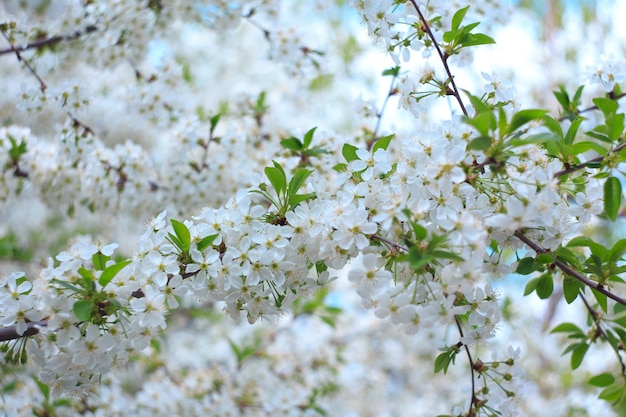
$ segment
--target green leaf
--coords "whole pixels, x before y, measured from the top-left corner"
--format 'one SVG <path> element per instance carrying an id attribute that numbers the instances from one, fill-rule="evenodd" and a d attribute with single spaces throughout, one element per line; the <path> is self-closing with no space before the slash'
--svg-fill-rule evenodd
<path id="1" fill-rule="evenodd" d="M 98 252 L 92 256 L 92 261 L 94 265 L 95 270 L 101 271 L 101 270 L 105 269 L 106 263 L 111 258 L 108 256 L 104 255 L 100 252 Z"/>
<path id="2" fill-rule="evenodd" d="M 478 113 L 475 117 L 470 119 L 466 119 L 465 122 L 473 126 L 474 126 L 483 137 L 489 137 L 489 131 L 495 129 L 496 125 L 496 120 L 494 116 L 491 112 Z"/>
<path id="3" fill-rule="evenodd" d="M 621 182 L 615 177 L 609 177 L 606 181 L 604 185 L 604 205 L 605 213 L 611 221 L 615 221 L 619 212 L 621 204 L 622 189 Z"/>
<path id="4" fill-rule="evenodd" d="M 585 236 L 578 236 L 570 241 L 567 245 L 569 247 L 589 247 L 592 254 L 598 257 L 603 260 L 606 259 L 608 252 L 604 246 L 597 243 L 590 238 Z"/>
<path id="5" fill-rule="evenodd" d="M 552 329 L 550 333 L 572 333 L 577 334 L 584 335 L 584 332 L 576 325 L 572 323 L 562 323 L 558 325 L 553 329 Z"/>
<path id="6" fill-rule="evenodd" d="M 581 117 L 577 117 L 571 124 L 564 138 L 564 140 L 565 144 L 569 145 L 573 144 L 575 138 L 578 131 L 580 125 L 584 119 Z"/>
<path id="7" fill-rule="evenodd" d="M 372 155 L 374 155 L 377 150 L 380 149 L 387 150 L 389 145 L 391 141 L 394 136 L 394 134 L 386 136 L 385 136 L 378 139 L 374 144 L 372 148 Z"/>
<path id="8" fill-rule="evenodd" d="M 443 371 L 446 375 L 449 365 L 454 362 L 455 358 L 459 351 L 459 350 L 456 346 L 452 346 L 437 356 L 434 363 L 434 372 L 437 373 Z"/>
<path id="9" fill-rule="evenodd" d="M 207 248 L 212 245 L 215 240 L 218 236 L 218 234 L 213 234 L 215 235 L 211 235 L 207 236 L 198 242 L 196 246 L 198 251 L 202 252 Z"/>
<path id="10" fill-rule="evenodd" d="M 468 144 L 467 149 L 470 150 L 484 151 L 490 148 L 492 144 L 493 140 L 491 137 L 487 136 L 481 136 L 479 137 L 474 139 Z"/>
<path id="11" fill-rule="evenodd" d="M 286 193 L 287 185 L 286 175 L 281 165 L 274 161 L 273 160 L 274 167 L 266 167 L 264 170 L 265 173 L 272 186 L 278 195 Z"/>
<path id="12" fill-rule="evenodd" d="M 94 277 L 94 271 L 87 269 L 83 267 L 81 267 L 77 270 L 83 279 L 83 287 L 89 291 L 93 289 L 94 285 L 93 283 Z"/>
<path id="13" fill-rule="evenodd" d="M 343 145 L 342 150 L 342 154 L 348 163 L 349 162 L 359 159 L 356 153 L 358 149 L 358 147 L 351 145 L 347 143 Z"/>
<path id="14" fill-rule="evenodd" d="M 415 239 L 419 241 L 420 241 L 424 240 L 427 236 L 428 232 L 426 228 L 420 225 L 416 222 L 411 222 L 411 224 L 414 234 Z"/>
<path id="15" fill-rule="evenodd" d="M 539 278 L 536 278 L 529 280 L 526 285 L 525 288 L 523 295 L 526 296 L 530 294 L 534 291 L 535 291 L 538 283 L 539 282 Z"/>
<path id="16" fill-rule="evenodd" d="M 599 97 L 592 100 L 595 105 L 603 112 L 605 117 L 608 117 L 611 113 L 615 113 L 618 108 L 618 103 L 611 99 Z"/>
<path id="17" fill-rule="evenodd" d="M 595 142 L 587 141 L 581 141 L 583 142 L 578 142 L 572 145 L 572 149 L 574 156 L 592 150 L 601 155 L 606 155 L 606 149 L 601 146 Z"/>
<path id="18" fill-rule="evenodd" d="M 549 274 L 543 274 L 539 279 L 537 283 L 536 290 L 537 295 L 542 299 L 549 298 L 552 293 L 554 288 L 553 277 Z"/>
<path id="19" fill-rule="evenodd" d="M 317 91 L 322 90 L 331 86 L 335 78 L 333 74 L 320 74 L 311 80 L 308 87 L 310 91 Z"/>
<path id="20" fill-rule="evenodd" d="M 607 296 L 603 294 L 592 288 L 591 290 L 599 305 L 605 313 L 607 312 L 608 304 Z"/>
<path id="21" fill-rule="evenodd" d="M 284 148 L 294 151 L 299 151 L 303 149 L 303 145 L 301 141 L 295 137 L 291 137 L 280 141 L 281 146 Z"/>
<path id="22" fill-rule="evenodd" d="M 535 259 L 532 257 L 527 257 L 522 259 L 518 262 L 518 266 L 516 270 L 516 273 L 523 275 L 527 275 L 535 271 L 536 269 Z"/>
<path id="23" fill-rule="evenodd" d="M 540 132 L 540 133 L 529 135 L 522 138 L 513 137 L 513 138 L 507 142 L 512 146 L 524 146 L 530 144 L 548 144 L 548 142 L 557 142 L 561 140 L 561 138 L 555 134 L 551 132 Z"/>
<path id="24" fill-rule="evenodd" d="M 609 257 L 609 261 L 611 262 L 615 262 L 621 259 L 626 252 L 626 239 L 622 239 L 618 241 L 617 241 L 610 250 Z"/>
<path id="25" fill-rule="evenodd" d="M 218 124 L 221 117 L 221 114 L 218 113 L 210 119 L 210 132 L 212 135 L 214 131 Z"/>
<path id="26" fill-rule="evenodd" d="M 316 193 L 309 193 L 307 194 L 295 194 L 289 195 L 288 203 L 290 208 L 293 209 L 299 204 L 304 201 L 307 201 L 315 198 L 316 197 Z"/>
<path id="27" fill-rule="evenodd" d="M 586 135 L 598 140 L 609 143 L 613 142 L 607 135 L 602 132 L 598 132 L 599 128 L 597 128 L 593 130 L 595 131 L 589 131 L 585 132 Z"/>
<path id="28" fill-rule="evenodd" d="M 382 76 L 388 76 L 397 77 L 399 73 L 401 67 L 400 66 L 397 66 L 393 67 L 386 69 L 382 72 Z"/>
<path id="29" fill-rule="evenodd" d="M 307 132 L 304 136 L 303 141 L 303 146 L 304 148 L 308 148 L 311 143 L 315 132 L 317 128 L 318 127 L 314 127 L 308 131 Z"/>
<path id="30" fill-rule="evenodd" d="M 451 30 L 455 30 L 459 29 L 461 23 L 466 14 L 469 9 L 469 5 L 465 7 L 456 11 L 452 19 L 451 26 Z"/>
<path id="31" fill-rule="evenodd" d="M 303 169 L 298 169 L 293 176 L 289 182 L 287 194 L 291 196 L 296 194 L 304 184 L 308 178 L 313 172 L 313 170 Z"/>
<path id="32" fill-rule="evenodd" d="M 609 386 L 600 392 L 598 398 L 611 402 L 615 402 L 619 400 L 624 394 L 626 390 L 626 386 L 623 384 L 613 385 Z"/>
<path id="33" fill-rule="evenodd" d="M 589 345 L 585 343 L 579 343 L 572 351 L 571 362 L 571 366 L 572 370 L 577 369 L 580 365 L 589 348 Z"/>
<path id="34" fill-rule="evenodd" d="M 412 269 L 417 272 L 422 272 L 422 269 L 430 262 L 434 260 L 432 256 L 426 255 L 421 254 L 419 250 L 414 246 L 409 249 L 408 258 L 409 264 Z"/>
<path id="35" fill-rule="evenodd" d="M 497 42 L 493 38 L 488 35 L 481 33 L 470 34 L 465 35 L 465 36 L 460 44 L 464 47 L 476 46 L 490 44 L 494 44 Z"/>
<path id="36" fill-rule="evenodd" d="M 552 255 L 548 253 L 540 253 L 535 257 L 535 261 L 540 264 L 543 265 L 550 264 L 554 262 L 554 259 Z"/>
<path id="37" fill-rule="evenodd" d="M 593 386 L 600 387 L 605 387 L 611 385 L 615 382 L 615 379 L 612 374 L 606 372 L 595 376 L 590 379 L 589 379 L 588 383 Z"/>
<path id="38" fill-rule="evenodd" d="M 607 132 L 608 138 L 614 141 L 620 138 L 624 129 L 624 113 L 614 114 L 609 115 L 606 119 Z"/>
<path id="39" fill-rule="evenodd" d="M 79 300 L 74 303 L 73 309 L 74 313 L 80 322 L 87 322 L 90 320 L 95 306 L 92 300 Z"/>
<path id="40" fill-rule="evenodd" d="M 105 287 L 117 274 L 121 270 L 132 262 L 132 260 L 125 260 L 110 266 L 103 271 L 98 281 L 102 287 Z"/>
<path id="41" fill-rule="evenodd" d="M 39 389 L 43 395 L 46 402 L 50 400 L 49 399 L 50 387 L 46 384 L 42 382 L 34 376 L 33 379 L 36 383 Z"/>
<path id="42" fill-rule="evenodd" d="M 579 282 L 579 281 L 569 277 L 565 277 L 563 281 L 563 289 L 564 297 L 567 303 L 570 304 L 577 298 L 580 290 L 583 284 Z"/>
<path id="43" fill-rule="evenodd" d="M 183 223 L 174 219 L 171 219 L 171 223 L 175 233 L 178 239 L 179 249 L 185 252 L 189 251 L 191 241 L 191 237 L 190 232 L 186 225 Z"/>
<path id="44" fill-rule="evenodd" d="M 559 121 L 553 118 L 548 115 L 545 115 L 542 120 L 544 125 L 544 126 L 548 128 L 549 130 L 560 138 L 563 138 L 563 133 L 561 125 Z"/>

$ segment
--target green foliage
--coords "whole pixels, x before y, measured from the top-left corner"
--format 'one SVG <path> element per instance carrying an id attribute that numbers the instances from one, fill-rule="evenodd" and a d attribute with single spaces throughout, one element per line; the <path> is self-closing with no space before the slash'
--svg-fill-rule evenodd
<path id="1" fill-rule="evenodd" d="M 445 375 L 450 364 L 454 364 L 456 356 L 460 351 L 460 347 L 458 345 L 454 345 L 449 347 L 441 349 L 443 352 L 436 357 L 434 364 L 434 372 L 437 373 L 443 371 Z"/>
<path id="2" fill-rule="evenodd" d="M 336 325 L 336 321 L 339 315 L 343 311 L 340 308 L 327 305 L 325 301 L 326 292 L 322 291 L 318 291 L 312 298 L 307 297 L 306 299 L 300 298 L 295 301 L 292 307 L 294 318 L 304 315 L 309 315 L 318 317 L 325 323 L 334 328 Z"/>
<path id="3" fill-rule="evenodd" d="M 0 237 L 0 259 L 7 259 L 17 261 L 29 261 L 33 259 L 34 254 L 31 249 L 22 247 L 18 240 L 18 236 L 14 232 L 10 232 L 4 236 Z"/>
<path id="4" fill-rule="evenodd" d="M 315 193 L 298 194 L 300 190 L 304 185 L 308 177 L 314 172 L 312 170 L 301 168 L 295 171 L 292 178 L 288 181 L 286 173 L 280 164 L 273 160 L 273 166 L 264 168 L 265 174 L 275 193 L 270 193 L 267 188 L 266 184 L 262 184 L 260 188 L 251 192 L 259 194 L 268 200 L 277 210 L 277 212 L 268 214 L 266 221 L 276 224 L 284 224 L 286 221 L 285 216 L 288 211 L 292 210 L 300 203 L 315 198 Z"/>
<path id="5" fill-rule="evenodd" d="M 459 53 L 462 47 L 476 46 L 495 43 L 495 40 L 489 36 L 482 33 L 471 33 L 480 24 L 479 22 L 471 23 L 465 26 L 460 26 L 470 6 L 466 6 L 455 13 L 452 19 L 451 30 L 444 32 L 443 37 L 443 41 L 447 44 L 445 48 L 447 55 L 453 55 Z"/>
<path id="6" fill-rule="evenodd" d="M 604 210 L 606 215 L 611 221 L 615 221 L 619 212 L 621 206 L 622 198 L 622 188 L 621 183 L 618 178 L 614 177 L 608 177 L 604 184 Z"/>
<path id="7" fill-rule="evenodd" d="M 584 87 L 585 86 L 579 86 L 571 99 L 563 85 L 559 85 L 559 91 L 552 92 L 562 108 L 561 112 L 565 117 L 571 121 L 574 121 L 578 116 L 578 108 L 581 103 L 580 101 Z"/>
<path id="8" fill-rule="evenodd" d="M 237 361 L 238 367 L 241 367 L 244 361 L 249 358 L 257 354 L 261 348 L 262 340 L 259 336 L 255 336 L 251 342 L 247 344 L 243 345 L 238 345 L 230 339 L 228 339 L 231 349 L 235 355 Z"/>

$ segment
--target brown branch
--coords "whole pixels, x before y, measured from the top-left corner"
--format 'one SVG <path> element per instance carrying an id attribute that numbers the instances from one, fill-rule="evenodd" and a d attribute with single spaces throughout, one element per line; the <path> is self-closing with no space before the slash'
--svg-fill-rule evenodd
<path id="1" fill-rule="evenodd" d="M 431 40 L 436 49 L 448 77 L 450 84 L 453 87 L 449 93 L 455 97 L 464 115 L 468 117 L 468 113 L 460 96 L 459 90 L 456 85 L 450 69 L 447 63 L 448 56 L 442 51 L 427 21 L 421 11 L 415 0 L 410 0 L 416 11 L 422 23 L 424 30 Z"/>
<path id="2" fill-rule="evenodd" d="M 575 115 L 579 115 L 593 110 L 597 110 L 599 108 L 595 105 L 594 105 L 587 108 L 581 110 L 577 110 L 574 114 Z M 620 95 L 615 95 L 613 96 L 611 92 L 611 96 L 610 98 L 617 101 L 618 100 L 622 98 L 626 97 L 626 93 L 618 94 Z M 557 120 L 561 122 L 567 120 L 569 117 L 569 115 L 564 115 L 557 119 Z"/>
<path id="3" fill-rule="evenodd" d="M 621 366 L 622 374 L 626 373 L 626 365 L 623 360 L 620 354 L 618 349 L 611 342 L 611 340 L 606 332 L 601 325 L 601 315 L 591 306 L 581 290 L 579 290 L 579 295 L 587 309 L 593 321 L 597 327 L 597 331 L 602 338 L 607 341 L 615 353 Z"/>
<path id="4" fill-rule="evenodd" d="M 468 416 L 476 415 L 473 412 L 474 406 L 477 400 L 476 392 L 475 387 L 475 371 L 474 373 L 475 364 L 472 358 L 469 348 L 466 344 L 462 344 L 466 352 L 470 366 L 471 376 L 471 395 L 470 408 L 468 414 Z M 458 316 L 455 316 L 455 321 L 461 337 L 465 336 L 464 335 Z"/>
<path id="5" fill-rule="evenodd" d="M 47 89 L 47 85 L 45 83 L 26 59 L 24 59 L 20 52 L 21 50 L 20 48 L 16 47 L 10 42 L 9 38 L 4 31 L 0 31 L 2 35 L 11 45 L 7 51 L 15 53 L 16 56 L 19 62 L 22 62 L 31 73 L 39 82 L 41 91 L 43 92 Z"/>
<path id="6" fill-rule="evenodd" d="M 556 172 L 553 176 L 553 178 L 557 178 L 564 175 L 574 172 L 583 168 L 591 164 L 601 162 L 607 157 L 605 156 L 599 156 L 583 163 L 577 164 L 560 171 Z M 626 143 L 622 143 L 613 149 L 608 152 L 615 153 L 620 151 L 626 147 Z"/>
<path id="7" fill-rule="evenodd" d="M 582 283 L 586 286 L 600 293 L 626 307 L 626 299 L 620 297 L 607 290 L 603 285 L 592 281 L 560 260 L 552 253 L 546 249 L 527 238 L 519 229 L 513 234 L 516 237 L 532 249 L 537 253 L 544 253 L 549 255 L 553 258 L 554 264 L 566 274 Z"/>
<path id="8" fill-rule="evenodd" d="M 18 334 L 15 326 L 12 326 L 4 328 L 0 328 L 0 342 L 8 341 L 24 337 L 35 335 L 39 333 L 38 327 L 43 327 L 47 326 L 47 320 L 42 320 L 35 322 L 27 322 L 27 330 L 21 335 Z"/>
<path id="9" fill-rule="evenodd" d="M 37 49 L 57 44 L 57 43 L 74 40 L 98 30 L 97 26 L 93 25 L 89 25 L 84 30 L 75 32 L 71 34 L 52 36 L 52 37 L 40 39 L 32 42 L 24 46 L 17 46 L 13 45 L 9 48 L 0 50 L 0 55 L 12 53 L 17 53 L 31 49 Z"/>

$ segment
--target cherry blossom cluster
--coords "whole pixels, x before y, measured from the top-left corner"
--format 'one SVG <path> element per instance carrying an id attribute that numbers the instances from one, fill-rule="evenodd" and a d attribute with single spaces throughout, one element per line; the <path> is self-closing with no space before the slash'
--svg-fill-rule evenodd
<path id="1" fill-rule="evenodd" d="M 462 99 L 447 62 L 468 63 L 467 47 L 441 51 L 446 29 L 461 22 L 456 0 L 424 5 L 411 1 L 357 1 L 353 4 L 371 37 L 388 52 L 395 66 L 383 73 L 393 79 L 388 95 L 418 120 L 432 109 L 426 98 L 446 97 L 461 108 L 442 120 L 383 135 L 379 126 L 385 107 L 361 99 L 356 105 L 363 114 L 377 120 L 376 128 L 345 133 L 324 127 L 294 128 L 307 106 L 292 92 L 293 109 L 273 114 L 266 91 L 245 92 L 227 101 L 197 99 L 190 57 L 168 49 L 157 65 L 150 56 L 151 42 L 170 30 L 185 39 L 184 21 L 205 24 L 218 32 L 247 22 L 257 38 L 268 42 L 267 56 L 282 63 L 284 89 L 297 84 L 313 91 L 323 77 L 321 61 L 326 53 L 289 26 L 271 28 L 286 7 L 275 2 L 208 2 L 191 7 L 180 2 L 68 2 L 46 8 L 43 16 L 20 15 L 19 1 L 0 6 L 13 20 L 0 28 L 16 61 L 7 71 L 30 79 L 30 85 L 2 87 L 9 97 L 19 95 L 18 109 L 41 120 L 30 130 L 24 116 L 11 111 L 7 125 L 0 128 L 1 203 L 10 210 L 10 201 L 35 197 L 58 215 L 92 211 L 103 224 L 122 212 L 132 220 L 157 212 L 131 244 L 109 243 L 85 236 L 54 257 L 39 273 L 11 272 L 0 279 L 0 324 L 2 332 L 2 369 L 29 361 L 35 379 L 21 381 L 14 397 L 0 395 L 6 413 L 20 415 L 34 408 L 25 399 L 28 395 L 44 403 L 70 395 L 83 398 L 84 414 L 285 415 L 318 415 L 343 409 L 332 400 L 335 391 L 348 390 L 362 375 L 339 354 L 344 349 L 376 357 L 345 338 L 324 335 L 313 350 L 310 338 L 298 338 L 296 320 L 288 330 L 265 331 L 266 342 L 251 338 L 228 342 L 236 360 L 207 356 L 203 365 L 176 359 L 176 349 L 189 353 L 191 346 L 179 346 L 190 333 L 175 335 L 167 353 L 160 352 L 160 335 L 170 331 L 177 312 L 187 314 L 198 302 L 208 310 L 215 305 L 235 321 L 274 323 L 290 313 L 301 314 L 303 302 L 344 285 L 371 314 L 414 338 L 424 336 L 432 346 L 424 354 L 435 361 L 435 372 L 446 371 L 459 355 L 468 357 L 472 391 L 470 402 L 453 411 L 460 416 L 477 411 L 516 415 L 523 378 L 519 351 L 497 341 L 497 329 L 503 326 L 503 297 L 494 280 L 518 269 L 521 253 L 554 251 L 603 214 L 604 176 L 561 178 L 574 164 L 565 164 L 532 139 L 499 152 L 479 143 L 486 135 L 474 118 L 494 109 L 502 136 L 515 132 L 519 141 L 548 134 L 533 115 L 505 134 L 521 103 L 514 86 L 495 72 L 483 72 L 479 94 Z M 589 71 L 588 80 L 611 93 L 624 79 L 624 63 L 610 58 Z M 495 1 L 474 1 L 468 18 L 499 17 L 503 12 Z M 34 50 L 33 41 L 56 50 L 32 67 L 22 56 Z M 57 71 L 79 74 L 78 61 L 93 78 L 54 83 Z M 111 102 L 123 128 L 114 127 L 100 114 Z M 128 367 L 135 367 L 146 381 L 116 379 Z M 499 348 L 492 361 L 483 359 L 486 340 Z M 208 337 L 195 336 L 186 342 L 196 348 L 212 343 Z M 88 54 L 79 61 L 71 42 L 81 42 Z M 414 61 L 421 61 L 420 70 L 404 69 Z M 390 363 L 391 374 L 409 378 Z M 134 81 L 136 89 L 127 87 L 121 80 Z M 314 307 L 331 311 L 322 301 Z M 141 115 L 148 122 L 131 123 Z M 53 133 L 40 128 L 49 123 Z"/>

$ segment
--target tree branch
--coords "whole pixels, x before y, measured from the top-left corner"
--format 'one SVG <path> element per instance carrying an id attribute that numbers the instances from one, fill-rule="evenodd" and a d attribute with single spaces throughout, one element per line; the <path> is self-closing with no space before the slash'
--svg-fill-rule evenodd
<path id="1" fill-rule="evenodd" d="M 98 27 L 94 25 L 89 25 L 84 30 L 75 32 L 70 34 L 53 36 L 52 37 L 40 39 L 32 42 L 24 46 L 16 46 L 12 44 L 10 48 L 0 49 L 0 55 L 12 53 L 17 53 L 31 49 L 37 49 L 54 45 L 58 43 L 77 39 L 83 36 L 94 32 L 98 30 Z"/>
<path id="2" fill-rule="evenodd" d="M 626 307 L 626 299 L 620 297 L 607 290 L 602 284 L 594 282 L 589 279 L 558 259 L 556 256 L 546 249 L 527 238 L 519 229 L 513 234 L 516 237 L 532 249 L 537 253 L 544 253 L 549 255 L 554 259 L 554 264 L 566 274 L 579 281 L 588 287 L 604 295 L 622 305 Z"/>
<path id="3" fill-rule="evenodd" d="M 456 99 L 464 115 L 468 117 L 468 113 L 460 96 L 459 90 L 456 85 L 450 69 L 447 63 L 447 55 L 444 54 L 439 45 L 427 21 L 421 11 L 415 0 L 410 0 L 415 9 L 418 14 L 419 18 L 422 23 L 424 30 L 431 40 L 436 49 L 448 77 L 451 87 L 452 87 L 450 92 Z"/>
<path id="4" fill-rule="evenodd" d="M 12 326 L 4 328 L 0 328 L 0 342 L 8 341 L 24 337 L 35 335 L 39 333 L 38 327 L 43 327 L 47 326 L 48 320 L 41 320 L 36 322 L 27 322 L 27 330 L 21 335 L 18 334 L 15 326 Z"/>
<path id="5" fill-rule="evenodd" d="M 552 176 L 555 178 L 574 172 L 583 168 L 590 164 L 601 162 L 607 157 L 605 156 L 599 156 L 583 163 L 578 164 L 557 172 Z M 615 153 L 620 151 L 626 147 L 626 143 L 622 143 L 613 149 L 608 152 Z"/>

